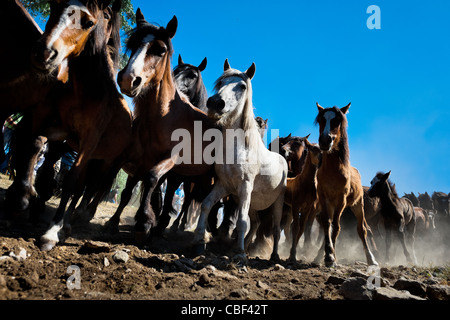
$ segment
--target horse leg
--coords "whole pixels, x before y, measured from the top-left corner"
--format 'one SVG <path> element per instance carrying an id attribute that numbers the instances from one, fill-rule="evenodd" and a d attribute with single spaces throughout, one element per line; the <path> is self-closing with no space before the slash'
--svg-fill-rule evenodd
<path id="1" fill-rule="evenodd" d="M 251 244 L 255 235 L 261 224 L 261 221 L 259 217 L 259 213 L 257 211 L 253 210 L 250 209 L 248 214 L 249 216 L 250 223 L 250 227 L 248 232 L 246 236 L 245 235 L 244 246 L 245 252 L 248 252 L 250 244 Z"/>
<path id="2" fill-rule="evenodd" d="M 151 204 L 153 193 L 158 184 L 158 180 L 174 167 L 174 162 L 170 158 L 162 161 L 157 164 L 144 176 L 143 185 L 144 185 L 142 201 L 135 217 L 136 223 L 134 228 L 135 230 L 135 240 L 139 243 L 143 243 L 147 239 L 150 234 L 150 231 L 152 227 L 156 226 L 156 217 Z"/>
<path id="3" fill-rule="evenodd" d="M 216 181 L 212 190 L 209 194 L 203 201 L 201 207 L 201 212 L 198 221 L 193 242 L 193 254 L 198 255 L 203 254 L 205 250 L 205 235 L 208 217 L 211 210 L 214 205 L 229 194 L 226 190 L 222 184 L 219 179 L 218 181 Z"/>
<path id="4" fill-rule="evenodd" d="M 176 175 L 169 174 L 167 178 L 167 186 L 164 199 L 163 209 L 161 214 L 158 220 L 157 225 L 155 228 L 155 234 L 159 235 L 163 233 L 170 221 L 170 212 L 176 212 L 172 205 L 175 192 L 179 187 L 182 181 L 182 179 Z"/>
<path id="5" fill-rule="evenodd" d="M 323 246 L 325 253 L 325 265 L 328 267 L 334 267 L 336 266 L 334 250 L 334 246 L 332 241 L 331 230 L 331 225 L 333 220 L 333 216 L 335 209 L 333 205 L 324 199 L 324 197 L 320 197 L 325 201 L 322 201 L 322 211 L 320 215 L 322 228 L 323 228 L 324 234 L 325 239 L 324 240 Z"/>
<path id="6" fill-rule="evenodd" d="M 127 179 L 126 186 L 122 192 L 120 202 L 118 207 L 116 211 L 112 217 L 106 222 L 104 226 L 104 230 L 109 233 L 117 233 L 119 230 L 120 217 L 124 209 L 129 202 L 132 196 L 133 190 L 136 185 L 140 179 L 136 175 L 134 176 L 129 175 Z"/>
<path id="7" fill-rule="evenodd" d="M 66 207 L 72 195 L 77 192 L 81 195 L 81 189 L 84 185 L 84 178 L 87 162 L 87 158 L 80 155 L 74 165 L 65 178 L 60 203 L 49 229 L 47 231 L 40 239 L 40 249 L 43 251 L 50 251 L 60 240 L 60 234 L 65 222 L 67 228 L 70 228 L 68 223 L 70 219 L 69 215 L 65 220 Z"/>
<path id="8" fill-rule="evenodd" d="M 284 194 L 285 194 L 284 190 L 279 194 L 278 198 L 272 206 L 272 213 L 273 219 L 272 217 L 273 239 L 274 237 L 273 250 L 271 256 L 271 260 L 274 261 L 280 261 L 280 258 L 278 253 L 278 249 L 281 232 L 281 221 L 283 213 L 284 199 Z"/>
<path id="9" fill-rule="evenodd" d="M 290 261 L 295 262 L 296 260 L 296 255 L 298 242 L 300 238 L 298 235 L 300 231 L 300 221 L 303 217 L 304 219 L 304 214 L 302 212 L 301 217 L 299 221 L 299 207 L 295 199 L 291 209 L 293 221 L 292 224 L 292 241 L 289 259 Z"/>
<path id="10" fill-rule="evenodd" d="M 367 238 L 367 227 L 366 229 L 367 224 L 364 213 L 364 207 L 362 201 L 361 201 L 354 206 L 350 208 L 356 217 L 357 219 L 357 228 L 358 234 L 362 242 L 364 249 L 368 265 L 378 265 L 368 245 Z"/>
<path id="11" fill-rule="evenodd" d="M 390 249 L 392 241 L 392 229 L 393 229 L 389 223 L 384 220 L 385 230 L 385 249 L 386 247 L 385 254 L 385 262 L 389 262 L 390 260 Z"/>

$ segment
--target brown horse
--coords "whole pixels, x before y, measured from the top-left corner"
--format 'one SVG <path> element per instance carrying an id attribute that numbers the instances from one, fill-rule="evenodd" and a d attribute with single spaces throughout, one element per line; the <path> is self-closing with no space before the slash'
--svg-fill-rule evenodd
<path id="1" fill-rule="evenodd" d="M 334 266 L 336 263 L 335 248 L 335 244 L 340 231 L 340 218 L 344 209 L 348 206 L 356 216 L 358 234 L 363 244 L 368 265 L 378 265 L 368 246 L 367 239 L 367 224 L 365 220 L 363 198 L 363 190 L 360 175 L 356 168 L 350 166 L 347 130 L 347 120 L 345 116 L 349 109 L 350 104 L 340 109 L 336 107 L 330 108 L 324 108 L 317 103 L 318 114 L 314 122 L 320 126 L 319 146 L 323 152 L 322 159 L 322 163 L 317 173 L 318 187 L 318 193 L 321 209 L 321 224 L 324 230 L 325 262 L 326 266 Z"/>
<path id="2" fill-rule="evenodd" d="M 414 240 L 416 225 L 416 220 L 415 211 L 411 201 L 406 198 L 399 198 L 394 186 L 388 180 L 391 173 L 390 171 L 387 173 L 377 173 L 373 180 L 371 182 L 371 186 L 369 190 L 369 195 L 372 197 L 379 197 L 381 205 L 381 214 L 383 218 L 386 234 L 386 261 L 389 261 L 390 257 L 390 251 L 392 231 L 396 232 L 402 245 L 406 257 L 409 262 L 417 263 L 414 248 Z M 407 233 L 410 240 L 411 250 L 411 254 L 406 245 L 405 233 Z"/>
<path id="3" fill-rule="evenodd" d="M 176 173 L 187 176 L 212 176 L 212 165 L 205 163 L 203 159 L 194 158 L 196 152 L 203 151 L 206 146 L 205 142 L 194 141 L 191 145 L 191 158 L 180 161 L 180 153 L 172 154 L 173 148 L 179 144 L 179 140 L 173 138 L 173 133 L 178 129 L 194 138 L 194 131 L 200 129 L 201 133 L 208 129 L 212 129 L 216 127 L 204 112 L 193 106 L 184 95 L 180 95 L 174 83 L 171 66 L 171 58 L 173 53 L 171 40 L 175 35 L 177 27 L 177 20 L 175 16 L 165 27 L 156 27 L 146 21 L 139 8 L 136 14 L 137 20 L 137 27 L 131 35 L 127 42 L 127 47 L 131 52 L 131 57 L 129 63 L 118 75 L 118 83 L 123 93 L 134 98 L 135 108 L 135 117 L 133 125 L 133 140 L 126 166 L 127 170 L 132 173 L 130 184 L 143 179 L 144 190 L 140 207 L 136 215 L 135 235 L 138 241 L 145 239 L 156 224 L 156 217 L 151 206 L 151 196 L 160 178 L 171 169 Z"/>
<path id="4" fill-rule="evenodd" d="M 54 77 L 50 76 L 46 77 L 35 73 L 31 60 L 31 56 L 34 44 L 42 34 L 42 31 L 22 5 L 18 0 L 7 0 L 1 2 L 0 19 L 0 28 L 5 31 L 2 36 L 2 40 L 0 44 L 0 59 L 3 63 L 0 75 L 0 124 L 3 125 L 5 119 L 13 113 L 25 111 L 43 101 L 56 82 Z M 3 162 L 4 150 L 0 147 L 0 162 Z M 0 141 L 3 141 L 2 131 L 0 133 Z"/>
<path id="5" fill-rule="evenodd" d="M 317 192 L 317 179 L 316 174 L 321 161 L 321 155 L 322 153 L 318 145 L 311 144 L 306 138 L 304 141 L 307 150 L 307 154 L 303 169 L 295 178 L 288 178 L 285 199 L 285 203 L 291 206 L 291 210 L 293 219 L 292 226 L 292 245 L 290 253 L 290 261 L 296 261 L 296 250 L 298 242 L 304 231 L 307 222 L 313 219 L 320 210 Z M 294 139 L 285 146 L 282 148 L 289 148 Z M 301 214 L 299 220 L 299 212 Z"/>
<path id="6" fill-rule="evenodd" d="M 34 108 L 33 113 L 33 133 L 40 133 L 52 141 L 66 140 L 69 146 L 78 152 L 78 156 L 71 170 L 65 178 L 60 204 L 50 228 L 41 238 L 41 249 L 50 250 L 60 239 L 59 234 L 64 224 L 68 225 L 68 219 L 64 220 L 67 205 L 71 196 L 75 194 L 74 203 L 80 197 L 85 186 L 87 168 L 91 159 L 102 160 L 101 172 L 105 174 L 99 177 L 102 184 L 111 183 L 120 166 L 118 159 L 129 143 L 131 135 L 131 112 L 122 96 L 116 89 L 115 72 L 118 61 L 120 18 L 121 0 L 116 0 L 111 9 L 109 0 L 97 1 L 51 1 L 51 14 L 44 33 L 35 50 L 34 65 L 44 73 L 58 66 L 58 78 L 66 83 L 57 89 L 49 99 L 50 108 Z M 74 19 L 72 13 L 77 12 Z"/>

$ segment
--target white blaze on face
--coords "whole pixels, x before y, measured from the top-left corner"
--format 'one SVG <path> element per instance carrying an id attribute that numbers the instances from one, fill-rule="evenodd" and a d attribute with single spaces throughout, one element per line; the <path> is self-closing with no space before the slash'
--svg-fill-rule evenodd
<path id="1" fill-rule="evenodd" d="M 327 135 L 330 133 L 331 127 L 331 120 L 335 118 L 336 116 L 335 112 L 331 111 L 327 111 L 324 115 L 324 119 L 326 120 L 325 129 L 324 127 L 323 135 Z"/>
<path id="2" fill-rule="evenodd" d="M 86 6 L 77 0 L 72 0 L 68 2 L 69 6 L 65 8 L 60 18 L 60 20 L 56 27 L 53 30 L 50 40 L 47 47 L 52 48 L 54 43 L 59 39 L 62 33 L 65 29 L 69 27 L 73 29 L 80 28 L 81 30 L 81 12 L 83 12 L 89 16 L 92 16 Z"/>
<path id="3" fill-rule="evenodd" d="M 139 76 L 141 75 L 144 69 L 145 65 L 145 60 L 147 53 L 149 47 L 151 43 L 155 38 L 154 35 L 147 35 L 143 40 L 141 46 L 132 57 L 131 57 L 126 70 L 125 71 L 124 76 L 130 76 L 134 77 Z"/>

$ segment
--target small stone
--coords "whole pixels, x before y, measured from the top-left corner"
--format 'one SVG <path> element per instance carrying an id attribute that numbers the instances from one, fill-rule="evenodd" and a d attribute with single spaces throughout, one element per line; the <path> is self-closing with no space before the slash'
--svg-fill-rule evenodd
<path id="1" fill-rule="evenodd" d="M 104 266 L 107 267 L 111 264 L 110 263 L 108 259 L 106 258 L 108 257 L 104 257 Z"/>
<path id="2" fill-rule="evenodd" d="M 396 281 L 393 287 L 398 290 L 405 290 L 416 296 L 425 297 L 426 295 L 426 285 L 418 281 L 414 280 L 411 280 L 401 279 L 397 281 Z"/>
<path id="3" fill-rule="evenodd" d="M 119 250 L 114 254 L 112 258 L 115 262 L 120 263 L 126 263 L 128 261 L 129 257 L 129 256 L 126 252 Z"/>
<path id="4" fill-rule="evenodd" d="M 367 280 L 363 278 L 352 277 L 344 281 L 339 289 L 339 293 L 347 299 L 354 300 L 372 300 L 372 295 L 371 291 L 367 289 L 366 283 L 367 285 Z"/>
<path id="5" fill-rule="evenodd" d="M 282 265 L 278 264 L 275 264 L 274 269 L 276 271 L 285 270 L 285 269 Z"/>
<path id="6" fill-rule="evenodd" d="M 202 274 L 199 279 L 198 282 L 199 285 L 203 287 L 204 287 L 210 284 L 211 281 L 208 275 L 206 274 Z"/>
<path id="7" fill-rule="evenodd" d="M 346 279 L 338 276 L 331 275 L 333 276 L 331 276 L 327 279 L 326 284 L 331 284 L 338 285 L 342 284 L 345 280 Z"/>

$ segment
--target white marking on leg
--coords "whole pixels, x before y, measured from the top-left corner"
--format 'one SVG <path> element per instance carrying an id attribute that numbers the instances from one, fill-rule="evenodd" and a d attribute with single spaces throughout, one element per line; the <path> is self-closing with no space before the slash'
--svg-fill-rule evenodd
<path id="1" fill-rule="evenodd" d="M 62 226 L 55 224 L 53 224 L 50 228 L 40 239 L 48 242 L 50 241 L 59 242 L 59 238 L 58 233 L 61 231 L 62 227 Z"/>

